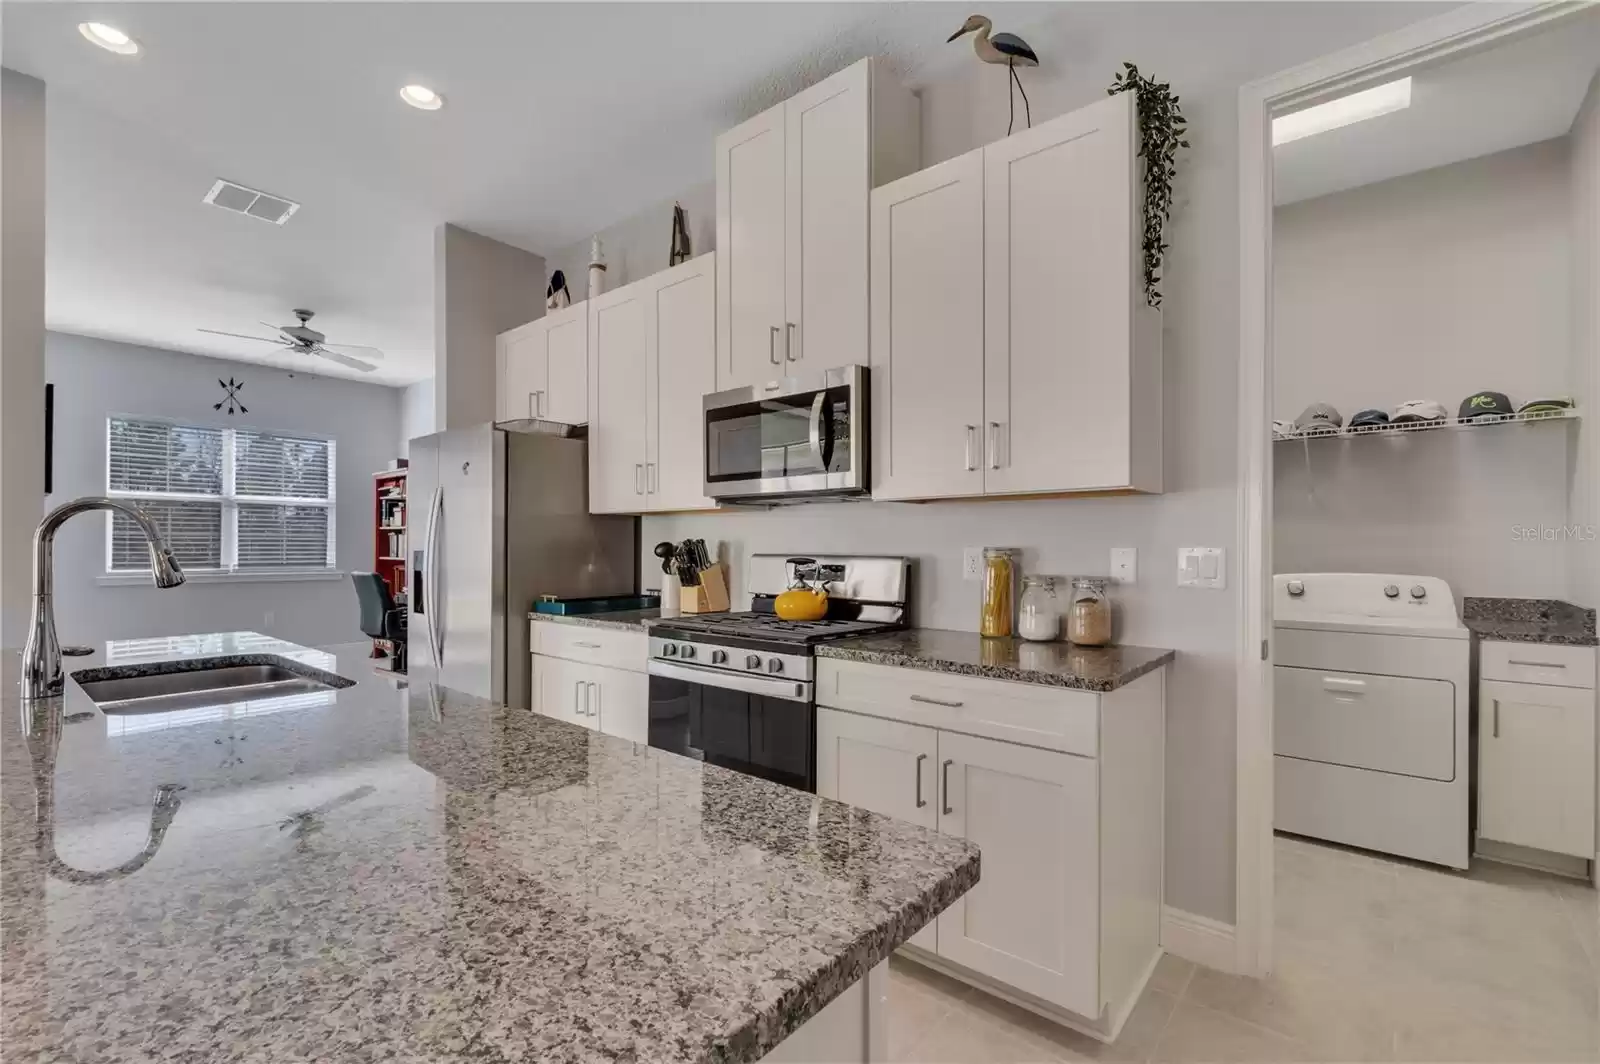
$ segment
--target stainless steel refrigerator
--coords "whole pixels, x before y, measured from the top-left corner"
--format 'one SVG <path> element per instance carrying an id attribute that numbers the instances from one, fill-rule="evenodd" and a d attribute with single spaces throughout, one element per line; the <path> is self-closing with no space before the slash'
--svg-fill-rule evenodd
<path id="1" fill-rule="evenodd" d="M 451 688 L 518 707 L 530 706 L 530 649 L 528 612 L 541 594 L 566 597 L 633 593 L 637 588 L 638 518 L 590 515 L 587 507 L 587 441 L 487 424 L 411 439 L 409 446 L 408 506 L 410 513 L 408 612 L 409 670 L 414 683 L 437 682 Z"/>

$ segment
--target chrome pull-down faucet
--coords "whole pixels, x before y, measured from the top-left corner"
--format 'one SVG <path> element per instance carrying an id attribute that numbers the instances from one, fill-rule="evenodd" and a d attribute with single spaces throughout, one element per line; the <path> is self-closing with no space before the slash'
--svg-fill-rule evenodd
<path id="1" fill-rule="evenodd" d="M 147 541 L 154 585 L 159 588 L 174 588 L 184 583 L 185 577 L 181 567 L 150 518 L 134 505 L 105 497 L 84 497 L 59 505 L 44 517 L 34 534 L 33 599 L 28 633 L 22 661 L 21 694 L 24 700 L 35 700 L 62 696 L 65 680 L 53 612 L 53 539 L 60 526 L 77 514 L 94 510 L 107 510 L 122 514 L 140 528 Z"/>

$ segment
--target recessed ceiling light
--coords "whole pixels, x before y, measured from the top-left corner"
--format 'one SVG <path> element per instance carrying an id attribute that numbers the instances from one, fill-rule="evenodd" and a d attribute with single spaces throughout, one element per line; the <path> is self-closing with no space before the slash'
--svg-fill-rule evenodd
<path id="1" fill-rule="evenodd" d="M 428 110 L 437 110 L 441 108 L 444 102 L 443 97 L 426 87 L 421 85 L 411 84 L 403 87 L 400 91 L 401 98 L 408 104 L 419 109 Z"/>
<path id="2" fill-rule="evenodd" d="M 1411 101 L 1412 77 L 1407 77 L 1273 119 L 1272 123 L 1273 145 L 1280 145 L 1407 108 Z"/>
<path id="3" fill-rule="evenodd" d="M 139 51 L 139 45 L 124 32 L 106 24 L 97 22 L 83 22 L 78 25 L 79 31 L 85 38 L 98 46 L 115 53 L 123 55 L 133 55 Z"/>

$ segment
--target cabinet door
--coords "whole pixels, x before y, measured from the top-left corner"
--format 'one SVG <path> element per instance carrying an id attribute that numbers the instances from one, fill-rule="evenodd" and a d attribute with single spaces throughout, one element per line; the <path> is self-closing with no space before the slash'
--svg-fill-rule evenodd
<path id="1" fill-rule="evenodd" d="M 1059 491 L 1125 487 L 1130 483 L 1130 416 L 1134 295 L 1141 292 L 1134 152 L 1135 116 L 1132 94 L 1120 94 L 985 147 L 986 492 L 990 493 Z"/>
<path id="2" fill-rule="evenodd" d="M 595 719 L 591 714 L 593 699 L 588 685 L 595 680 L 599 668 L 561 659 L 532 654 L 532 707 L 534 711 L 559 720 L 593 728 Z"/>
<path id="3" fill-rule="evenodd" d="M 1085 1016 L 1100 1015 L 1098 976 L 1099 939 L 1097 766 L 1092 759 L 940 731 L 939 738 L 941 832 L 966 838 L 982 850 L 982 877 L 977 885 L 942 914 L 938 922 L 938 955 Z"/>
<path id="4" fill-rule="evenodd" d="M 937 733 L 934 729 L 819 707 L 817 711 L 817 783 L 819 795 L 933 829 L 938 828 Z M 937 920 L 912 937 L 910 943 L 934 953 L 937 948 Z"/>
<path id="5" fill-rule="evenodd" d="M 720 261 L 717 280 L 717 390 L 725 390 L 783 376 L 781 347 L 785 308 L 785 109 L 781 104 L 718 137 L 716 144 L 717 253 Z"/>
<path id="6" fill-rule="evenodd" d="M 545 327 L 546 394 L 540 397 L 539 417 L 568 424 L 585 424 L 588 420 L 587 309 L 583 302 L 550 314 Z"/>
<path id="7" fill-rule="evenodd" d="M 538 417 L 548 390 L 545 338 L 545 321 L 541 319 L 502 334 L 500 338 L 503 352 L 504 373 L 497 407 L 500 412 L 500 421 Z"/>
<path id="8" fill-rule="evenodd" d="M 1478 834 L 1482 838 L 1592 859 L 1595 835 L 1595 693 L 1590 690 L 1484 680 L 1479 688 L 1479 805 Z"/>
<path id="9" fill-rule="evenodd" d="M 710 252 L 655 277 L 649 359 L 650 423 L 648 427 L 647 485 L 649 509 L 661 511 L 712 508 L 717 504 L 703 494 L 705 469 L 703 395 L 716 390 L 715 297 L 716 254 Z"/>
<path id="10" fill-rule="evenodd" d="M 872 394 L 873 496 L 880 499 L 905 499 L 983 493 L 983 305 L 981 280 L 974 275 L 983 255 L 983 153 L 977 150 L 875 190 L 872 200 L 872 253 L 873 291 Z"/>
<path id="11" fill-rule="evenodd" d="M 590 369 L 589 500 L 591 513 L 637 513 L 646 509 L 645 486 L 647 387 L 646 325 L 650 290 L 648 279 L 589 300 Z"/>
<path id="12" fill-rule="evenodd" d="M 869 195 L 871 186 L 871 113 L 869 64 L 865 59 L 785 101 L 786 140 L 785 314 L 778 346 L 790 373 L 815 372 L 842 365 L 869 363 L 868 270 Z"/>
<path id="13" fill-rule="evenodd" d="M 604 733 L 642 744 L 649 742 L 649 699 L 647 674 L 597 666 L 591 667 L 596 687 L 591 691 L 594 701 L 592 706 L 594 726 Z"/>

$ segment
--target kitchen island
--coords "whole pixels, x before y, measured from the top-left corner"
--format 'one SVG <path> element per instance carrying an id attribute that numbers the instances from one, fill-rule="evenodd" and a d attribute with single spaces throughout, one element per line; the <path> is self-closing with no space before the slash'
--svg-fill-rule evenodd
<path id="1" fill-rule="evenodd" d="M 106 715 L 70 680 L 56 734 L 23 725 L 14 654 L 5 655 L 0 827 L 0 915 L 4 933 L 0 1058 L 99 1061 L 737 1061 L 759 1059 L 877 1059 L 884 1050 L 885 959 L 978 881 L 978 850 L 955 838 L 589 730 L 377 672 L 365 645 L 311 650 L 246 633 L 109 644 L 100 655 L 67 663 L 70 669 L 241 653 L 283 657 L 355 685 L 155 713 Z"/>

